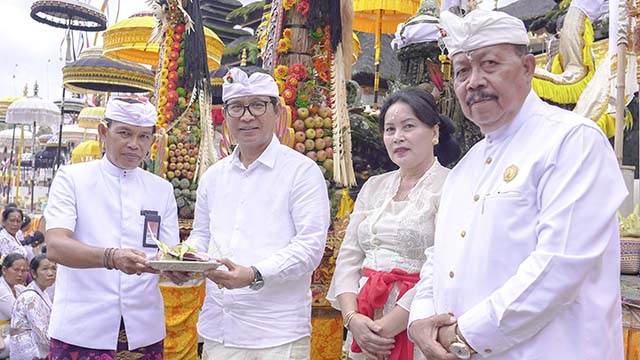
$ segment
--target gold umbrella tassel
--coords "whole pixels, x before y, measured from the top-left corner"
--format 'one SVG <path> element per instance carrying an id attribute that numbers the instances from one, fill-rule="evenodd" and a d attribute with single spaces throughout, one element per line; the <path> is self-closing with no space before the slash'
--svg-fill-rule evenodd
<path id="1" fill-rule="evenodd" d="M 342 42 L 336 48 L 335 55 L 332 60 L 332 85 L 331 89 L 332 101 L 331 101 L 333 121 L 334 175 L 334 181 L 340 186 L 348 187 L 356 185 L 355 175 L 353 167 L 351 134 L 348 109 L 346 101 L 347 97 L 343 61 L 343 51 Z"/>

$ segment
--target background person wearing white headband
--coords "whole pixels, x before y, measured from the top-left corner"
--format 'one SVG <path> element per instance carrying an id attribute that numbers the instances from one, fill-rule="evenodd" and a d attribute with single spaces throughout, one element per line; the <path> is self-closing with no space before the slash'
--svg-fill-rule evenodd
<path id="1" fill-rule="evenodd" d="M 56 294 L 50 321 L 51 360 L 71 359 L 74 351 L 79 359 L 91 352 L 97 356 L 120 357 L 134 357 L 157 358 L 162 356 L 165 331 L 163 302 L 158 286 L 158 277 L 148 265 L 148 259 L 156 256 L 157 249 L 143 246 L 144 212 L 155 211 L 160 216 L 159 239 L 168 244 L 174 244 L 179 241 L 176 205 L 171 184 L 161 178 L 138 167 L 153 142 L 153 135 L 156 117 L 155 107 L 147 102 L 132 98 L 113 98 L 108 102 L 105 114 L 106 122 L 99 125 L 99 133 L 106 146 L 106 154 L 102 159 L 63 167 L 57 172 L 50 190 L 48 205 L 45 212 L 47 257 L 58 264 Z M 134 354 L 120 354 L 128 350 Z"/>
<path id="2" fill-rule="evenodd" d="M 621 360 L 623 353 L 619 276 L 619 237 L 616 213 L 627 193 L 614 153 L 606 137 L 594 123 L 575 114 L 545 103 L 530 89 L 536 61 L 527 51 L 527 33 L 521 21 L 501 12 L 473 10 L 463 19 L 445 11 L 441 15 L 441 23 L 447 34 L 444 40 L 452 58 L 455 91 L 465 115 L 481 129 L 486 137 L 474 146 L 449 174 L 444 184 L 437 221 L 434 247 L 428 250 L 409 318 L 409 335 L 430 360 L 463 358 L 511 360 L 534 359 L 580 359 Z"/>
<path id="3" fill-rule="evenodd" d="M 323 256 L 329 222 L 329 204 L 326 184 L 319 168 L 314 161 L 279 142 L 273 131 L 283 109 L 280 103 L 277 86 L 271 75 L 233 67 L 224 78 L 223 93 L 225 121 L 237 146 L 232 154 L 211 166 L 201 178 L 198 189 L 193 230 L 188 241 L 199 250 L 219 258 L 227 269 L 209 271 L 205 302 L 199 318 L 198 333 L 204 339 L 203 358 L 210 360 L 258 359 L 265 360 L 309 359 L 311 326 L 311 275 Z"/>

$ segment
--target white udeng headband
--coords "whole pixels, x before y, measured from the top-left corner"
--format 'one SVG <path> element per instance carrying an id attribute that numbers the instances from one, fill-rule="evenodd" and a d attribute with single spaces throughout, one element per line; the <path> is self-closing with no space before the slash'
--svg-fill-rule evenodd
<path id="1" fill-rule="evenodd" d="M 245 72 L 238 68 L 231 68 L 227 74 L 223 77 L 223 94 L 222 98 L 223 102 L 238 97 L 262 95 L 262 96 L 279 97 L 278 87 L 273 77 L 267 74 L 257 72 L 248 76 Z"/>
<path id="2" fill-rule="evenodd" d="M 132 98 L 112 98 L 107 104 L 105 111 L 105 118 L 135 126 L 147 127 L 156 125 L 157 113 L 154 105 L 147 101 L 143 101 Z"/>
<path id="3" fill-rule="evenodd" d="M 463 18 L 459 17 L 448 11 L 443 11 L 440 16 L 440 24 L 444 28 L 446 35 L 443 39 L 449 52 L 449 57 L 461 52 L 467 52 L 484 47 L 500 44 L 529 45 L 529 38 L 525 27 L 522 21 L 503 12 L 497 11 L 489 11 L 481 9 L 477 9 L 470 12 Z"/>

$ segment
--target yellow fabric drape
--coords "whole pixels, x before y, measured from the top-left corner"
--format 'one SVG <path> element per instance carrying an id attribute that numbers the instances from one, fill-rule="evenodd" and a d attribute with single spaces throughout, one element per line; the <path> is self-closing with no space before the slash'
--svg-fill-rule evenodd
<path id="1" fill-rule="evenodd" d="M 336 216 L 339 220 L 351 214 L 353 210 L 355 203 L 349 195 L 348 189 L 344 188 L 341 192 L 341 198 Z"/>
<path id="2" fill-rule="evenodd" d="M 203 304 L 205 296 L 205 282 L 200 285 L 194 286 L 185 286 L 161 285 L 160 288 L 164 301 L 166 330 L 167 335 L 164 341 L 164 358 L 167 360 L 198 360 L 197 347 L 198 338 L 197 333 L 197 324 L 200 310 Z"/>
<path id="3" fill-rule="evenodd" d="M 583 44 L 582 51 L 583 64 L 587 70 L 586 75 L 580 80 L 574 83 L 569 84 L 563 83 L 558 83 L 542 77 L 537 74 L 533 79 L 532 86 L 537 95 L 544 99 L 547 99 L 559 104 L 576 104 L 583 91 L 593 76 L 595 71 L 595 63 L 591 53 L 594 40 L 594 32 L 590 20 L 586 18 L 584 24 Z M 560 56 L 556 56 L 552 64 L 552 73 L 557 74 L 562 73 L 563 70 L 560 64 Z"/>
<path id="4" fill-rule="evenodd" d="M 312 319 L 311 359 L 316 360 L 335 360 L 340 359 L 343 339 L 343 321 L 339 312 L 332 309 L 328 312 L 335 314 L 329 317 L 329 314 L 322 315 L 315 313 Z"/>

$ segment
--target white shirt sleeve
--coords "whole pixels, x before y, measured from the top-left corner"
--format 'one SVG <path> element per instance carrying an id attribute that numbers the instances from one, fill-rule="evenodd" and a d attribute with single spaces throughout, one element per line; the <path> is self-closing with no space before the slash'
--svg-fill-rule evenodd
<path id="1" fill-rule="evenodd" d="M 342 241 L 336 261 L 336 266 L 328 292 L 327 299 L 335 309 L 341 310 L 336 297 L 344 293 L 350 293 L 357 294 L 359 289 L 359 282 L 361 278 L 361 271 L 363 262 L 365 258 L 365 253 L 359 243 L 358 234 L 358 228 L 367 215 L 370 201 L 369 182 L 366 182 L 362 187 L 355 201 L 354 209 L 350 215 L 348 224 L 343 241 Z"/>
<path id="2" fill-rule="evenodd" d="M 435 307 L 433 295 L 433 257 L 434 247 L 432 246 L 425 249 L 426 261 L 421 269 L 419 282 L 414 286 L 415 294 L 411 303 L 410 312 L 407 329 L 410 327 L 412 322 L 418 320 L 426 318 L 435 315 Z"/>
<path id="3" fill-rule="evenodd" d="M 211 169 L 202 176 L 197 191 L 197 198 L 195 206 L 195 212 L 193 224 L 193 228 L 187 240 L 188 244 L 196 248 L 198 252 L 208 253 L 210 238 L 210 213 L 208 195 L 208 189 L 212 189 L 216 185 L 211 183 L 210 179 Z"/>
<path id="4" fill-rule="evenodd" d="M 164 212 L 161 217 L 160 232 L 160 239 L 166 244 L 171 245 L 176 244 L 180 242 L 180 238 L 178 225 L 177 210 L 176 201 L 173 193 L 169 193 L 167 197 L 167 202 L 165 207 Z M 172 191 L 170 186 L 168 191 Z"/>
<path id="5" fill-rule="evenodd" d="M 271 256 L 253 265 L 261 272 L 266 284 L 280 283 L 290 279 L 298 278 L 312 272 L 319 264 L 324 253 L 330 217 L 330 208 L 326 183 L 320 170 L 315 163 L 310 163 L 306 166 L 300 167 L 288 200 L 290 205 L 290 212 L 297 234 L 291 239 L 289 244 Z"/>
<path id="6" fill-rule="evenodd" d="M 538 241 L 536 248 L 520 265 L 516 274 L 509 279 L 488 297 L 458 317 L 459 329 L 473 349 L 492 349 L 492 355 L 499 353 L 534 336 L 575 299 L 581 286 L 588 281 L 587 276 L 595 267 L 601 266 L 603 254 L 612 241 L 618 241 L 616 212 L 627 194 L 617 163 L 609 143 L 597 129 L 581 125 L 570 132 L 561 144 L 549 156 L 537 189 L 538 212 L 536 229 Z M 421 286 L 419 293 L 425 304 L 420 300 L 414 300 L 412 317 L 416 319 L 420 308 L 426 309 L 418 314 L 422 317 L 433 307 L 428 303 L 434 294 L 428 286 Z M 423 282 L 429 285 L 429 279 L 424 277 Z"/>
<path id="7" fill-rule="evenodd" d="M 49 193 L 47 206 L 44 215 L 46 219 L 46 229 L 63 228 L 74 232 L 77 218 L 75 192 L 75 188 L 73 180 L 65 167 L 61 167 L 58 171 L 51 185 Z"/>

